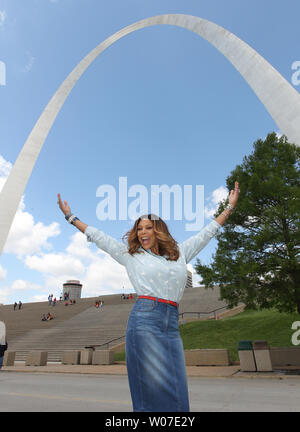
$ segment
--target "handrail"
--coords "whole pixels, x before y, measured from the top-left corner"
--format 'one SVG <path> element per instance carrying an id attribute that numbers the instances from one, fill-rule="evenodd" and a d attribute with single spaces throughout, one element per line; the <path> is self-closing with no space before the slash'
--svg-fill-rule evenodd
<path id="1" fill-rule="evenodd" d="M 183 320 L 184 314 L 198 314 L 198 318 L 200 318 L 200 315 L 203 314 L 212 314 L 213 312 L 215 318 L 216 316 L 216 312 L 220 310 L 225 308 L 226 310 L 227 308 L 227 306 L 223 306 L 223 307 L 218 308 L 214 310 L 206 312 L 191 312 L 189 311 L 180 313 L 179 315 L 180 317 L 181 315 Z"/>
<path id="2" fill-rule="evenodd" d="M 198 314 L 199 319 L 200 318 L 200 314 L 209 314 L 214 313 L 214 317 L 216 316 L 215 312 L 222 309 L 227 308 L 227 306 L 222 306 L 224 307 L 221 307 L 209 312 L 183 312 L 179 314 L 179 316 L 182 315 L 182 320 L 185 313 L 186 314 Z M 95 345 L 85 346 L 85 349 L 91 349 L 95 350 L 96 347 L 101 347 L 107 345 L 108 349 L 109 348 L 109 344 L 117 340 L 124 338 L 127 335 L 124 335 L 117 338 L 111 340 L 105 343 L 99 345 Z"/>
<path id="3" fill-rule="evenodd" d="M 102 344 L 98 345 L 85 346 L 84 348 L 86 349 L 91 348 L 94 350 L 95 347 L 101 347 L 107 345 L 109 349 L 109 345 L 110 343 L 123 338 L 126 336 L 124 335 L 122 336 L 121 336 L 117 338 L 111 340 Z"/>

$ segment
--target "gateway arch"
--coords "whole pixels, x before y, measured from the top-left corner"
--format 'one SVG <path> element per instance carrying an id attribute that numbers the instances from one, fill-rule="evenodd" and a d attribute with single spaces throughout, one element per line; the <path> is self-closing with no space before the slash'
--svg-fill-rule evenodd
<path id="1" fill-rule="evenodd" d="M 57 115 L 75 84 L 86 70 L 104 50 L 121 38 L 139 29 L 156 25 L 171 25 L 181 27 L 194 32 L 208 41 L 226 57 L 240 73 L 247 82 L 268 111 L 279 128 L 288 138 L 290 142 L 300 145 L 300 95 L 279 72 L 252 48 L 232 33 L 214 23 L 198 17 L 180 14 L 167 14 L 144 19 L 122 29 L 106 39 L 94 49 L 77 65 L 60 86 L 46 107 L 32 130 L 21 151 L 13 167 L 0 195 L 0 255 L 3 248 L 20 201 L 40 151 Z"/>

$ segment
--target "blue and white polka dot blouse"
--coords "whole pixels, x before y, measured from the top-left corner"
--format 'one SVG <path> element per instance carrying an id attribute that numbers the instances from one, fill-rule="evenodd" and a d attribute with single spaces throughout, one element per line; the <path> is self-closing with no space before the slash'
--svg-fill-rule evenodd
<path id="1" fill-rule="evenodd" d="M 180 244 L 178 244 L 180 255 L 177 261 L 168 261 L 166 257 L 155 254 L 150 249 L 147 251 L 141 247 L 138 249 L 145 253 L 137 253 L 130 255 L 125 244 L 120 242 L 96 228 L 88 226 L 85 231 L 88 241 L 93 242 L 101 249 L 110 254 L 116 261 L 125 266 L 130 280 L 137 295 L 145 295 L 170 300 L 179 303 L 180 299 L 182 298 L 187 278 L 187 264 L 203 249 L 222 227 L 214 220 L 207 225 L 197 234 L 191 237 Z"/>

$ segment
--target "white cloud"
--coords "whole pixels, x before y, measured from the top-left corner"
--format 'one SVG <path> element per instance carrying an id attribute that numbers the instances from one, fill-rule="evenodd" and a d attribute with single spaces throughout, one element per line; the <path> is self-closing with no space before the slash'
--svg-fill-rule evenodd
<path id="1" fill-rule="evenodd" d="M 88 267 L 85 276 L 82 281 L 83 285 L 83 290 L 84 296 L 97 296 L 106 294 L 123 293 L 123 285 L 126 292 L 132 292 L 133 289 L 128 277 L 125 267 L 120 265 L 107 254 L 105 255 L 94 260 Z"/>
<path id="2" fill-rule="evenodd" d="M 72 236 L 71 241 L 65 253 L 46 253 L 39 256 L 27 256 L 24 261 L 26 266 L 41 273 L 44 279 L 44 290 L 53 294 L 59 296 L 63 288 L 63 283 L 71 279 L 79 279 L 83 286 L 82 297 L 89 297 L 123 292 L 123 286 L 125 286 L 125 291 L 129 292 L 133 290 L 125 268 L 112 259 L 109 254 L 99 250 L 92 251 L 84 235 L 79 232 Z"/>
<path id="3" fill-rule="evenodd" d="M 31 283 L 31 282 L 20 279 L 13 281 L 10 288 L 14 291 L 23 291 L 40 290 L 41 288 L 41 286 L 36 284 Z"/>
<path id="4" fill-rule="evenodd" d="M 40 291 L 44 288 L 39 285 L 31 283 L 31 282 L 20 279 L 17 280 L 13 281 L 10 285 L 1 287 L 0 292 L 0 303 L 7 304 L 12 304 L 15 300 L 19 301 L 25 295 L 34 291 Z M 44 295 L 42 299 L 46 300 L 46 295 Z M 32 298 L 26 300 L 28 301 L 32 301 Z"/>
<path id="5" fill-rule="evenodd" d="M 33 217 L 30 213 L 19 210 L 14 219 L 6 244 L 4 248 L 4 252 L 16 254 L 20 258 L 24 255 L 38 253 L 44 248 L 48 249 L 52 246 L 48 242 L 49 238 L 60 234 L 59 223 L 54 222 L 47 226 L 40 222 L 35 223 Z"/>
<path id="6" fill-rule="evenodd" d="M 81 281 L 83 285 L 83 296 L 93 296 L 123 292 L 123 286 L 125 286 L 125 291 L 127 292 L 134 291 L 128 277 L 127 273 L 124 267 L 112 259 L 110 255 L 100 250 L 101 249 L 92 250 L 84 235 L 78 232 L 71 237 L 71 241 L 69 245 L 66 249 L 67 253 L 74 257 L 81 259 L 86 262 L 85 274 Z"/>
<path id="7" fill-rule="evenodd" d="M 84 267 L 80 260 L 67 254 L 61 253 L 50 253 L 46 254 L 44 253 L 39 256 L 36 255 L 32 256 L 26 256 L 24 261 L 26 266 L 31 269 L 38 271 L 46 275 L 60 276 L 65 275 L 69 275 L 69 279 L 81 277 L 84 271 Z"/>
<path id="8" fill-rule="evenodd" d="M 212 218 L 214 214 L 217 210 L 219 203 L 224 200 L 228 197 L 228 193 L 227 189 L 223 186 L 218 187 L 220 188 L 215 189 L 212 193 L 207 199 L 209 203 L 205 208 L 205 217 L 208 219 Z"/>
<path id="9" fill-rule="evenodd" d="M 0 304 L 4 304 L 11 303 L 11 301 L 9 301 L 11 294 L 11 289 L 10 291 L 9 287 L 1 287 L 0 292 Z"/>
<path id="10" fill-rule="evenodd" d="M 80 259 L 90 260 L 97 259 L 97 254 L 101 251 L 94 253 L 96 252 L 92 252 L 89 246 L 85 236 L 81 233 L 80 232 L 76 232 L 71 238 L 71 242 L 67 248 L 66 247 L 66 252 L 71 255 Z"/>
<path id="11" fill-rule="evenodd" d="M 49 294 L 46 295 L 46 291 L 45 294 L 34 295 L 31 300 L 31 302 L 43 302 L 47 300 Z"/>
<path id="12" fill-rule="evenodd" d="M 0 154 L 0 177 L 2 177 L 6 178 L 9 174 L 12 167 L 12 164 L 4 159 Z M 2 187 L 1 188 L 2 190 Z"/>

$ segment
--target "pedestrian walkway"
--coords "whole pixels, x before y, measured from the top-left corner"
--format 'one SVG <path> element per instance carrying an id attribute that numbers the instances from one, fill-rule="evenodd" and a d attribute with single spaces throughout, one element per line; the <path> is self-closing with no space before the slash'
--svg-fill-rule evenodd
<path id="1" fill-rule="evenodd" d="M 64 365 L 60 363 L 49 363 L 45 366 L 25 366 L 25 362 L 16 362 L 14 366 L 5 366 L 1 369 L 4 371 L 19 372 L 23 373 L 30 372 L 44 373 L 87 374 L 114 375 L 127 375 L 127 370 L 125 362 L 117 362 L 111 365 Z M 211 378 L 270 378 L 279 379 L 292 377 L 293 378 L 300 378 L 299 369 L 293 368 L 291 367 L 284 370 L 276 369 L 272 372 L 242 372 L 239 365 L 232 365 L 228 366 L 187 366 L 186 368 L 188 377 Z"/>

